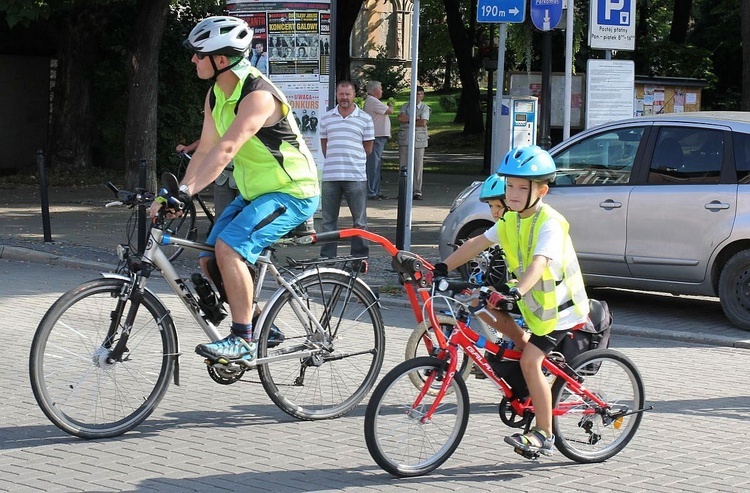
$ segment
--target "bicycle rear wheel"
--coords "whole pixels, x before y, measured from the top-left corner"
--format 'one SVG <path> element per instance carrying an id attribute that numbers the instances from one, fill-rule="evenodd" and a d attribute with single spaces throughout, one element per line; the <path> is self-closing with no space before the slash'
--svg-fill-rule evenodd
<path id="1" fill-rule="evenodd" d="M 360 402 L 374 385 L 383 362 L 385 346 L 385 332 L 379 305 L 373 293 L 360 279 L 350 287 L 352 276 L 341 270 L 325 269 L 320 271 L 308 271 L 292 282 L 294 289 L 312 315 L 323 327 L 323 333 L 314 330 L 312 323 L 300 304 L 283 288 L 270 300 L 260 329 L 258 353 L 260 359 L 314 349 L 314 353 L 258 365 L 259 375 L 265 390 L 274 403 L 286 413 L 300 419 L 310 420 L 334 418 L 346 414 Z M 269 349 L 268 342 L 272 324 L 279 328 L 286 338 L 280 345 Z"/>
<path id="2" fill-rule="evenodd" d="M 170 220 L 165 223 L 164 232 L 175 237 L 192 241 L 197 241 L 196 210 L 194 200 L 187 203 L 182 216 Z M 161 248 L 170 261 L 176 260 L 185 249 L 182 247 L 171 245 L 164 245 Z"/>
<path id="3" fill-rule="evenodd" d="M 420 400 L 420 392 L 412 383 L 412 374 L 429 375 L 428 382 L 433 387 L 442 381 L 444 362 L 436 358 L 422 357 L 408 360 L 398 365 L 385 375 L 374 391 L 366 410 L 364 428 L 366 442 L 369 452 L 378 465 L 392 475 L 403 477 L 423 475 L 437 468 L 449 458 L 458 446 L 466 430 L 469 416 L 469 400 L 467 388 L 460 375 L 456 374 L 432 418 L 427 422 L 423 422 L 422 418 L 435 402 L 435 396 L 428 392 Z"/>
<path id="4" fill-rule="evenodd" d="M 173 372 L 177 344 L 173 324 L 166 308 L 151 292 L 146 292 L 133 324 L 122 360 L 111 364 L 106 362 L 109 351 L 118 341 L 131 300 L 128 294 L 129 280 L 108 278 L 90 281 L 66 293 L 51 306 L 38 326 L 32 343 L 29 364 L 31 386 L 38 404 L 47 417 L 63 431 L 82 438 L 103 438 L 121 435 L 144 421 L 154 410 L 166 392 Z M 109 329 L 114 322 L 116 331 L 107 343 Z"/>
<path id="5" fill-rule="evenodd" d="M 582 463 L 600 462 L 608 459 L 620 452 L 634 436 L 642 419 L 642 412 L 634 412 L 644 409 L 645 393 L 642 377 L 633 362 L 623 354 L 610 349 L 598 349 L 586 352 L 573 359 L 568 365 L 584 377 L 582 386 L 606 402 L 606 409 L 598 406 L 588 398 L 571 390 L 565 380 L 557 378 L 552 387 L 552 394 L 554 414 L 553 421 L 553 432 L 556 438 L 555 445 L 562 454 L 575 461 Z"/>
<path id="6" fill-rule="evenodd" d="M 423 356 L 432 356 L 431 351 L 428 347 L 428 341 L 431 348 L 437 347 L 437 342 L 435 338 L 432 334 L 432 328 L 428 331 L 427 326 L 428 320 L 419 324 L 412 332 L 407 342 L 405 350 L 405 360 Z M 458 351 L 457 373 L 460 373 L 464 381 L 467 380 L 471 372 L 473 364 L 470 358 L 466 356 L 463 351 Z M 456 323 L 455 318 L 441 314 L 438 318 L 441 325 L 441 329 L 446 337 L 449 337 Z M 424 383 L 425 377 L 417 373 L 411 373 L 410 376 L 414 385 L 420 389 Z M 436 393 L 438 389 L 434 389 L 429 392 Z M 429 341 L 424 339 L 429 337 Z"/>

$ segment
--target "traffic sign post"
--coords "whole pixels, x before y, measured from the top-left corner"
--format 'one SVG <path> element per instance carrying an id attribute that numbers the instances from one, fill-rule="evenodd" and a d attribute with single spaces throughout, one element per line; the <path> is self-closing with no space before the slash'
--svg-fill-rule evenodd
<path id="1" fill-rule="evenodd" d="M 555 28 L 562 18 L 563 7 L 562 0 L 531 0 L 530 9 L 531 20 L 535 27 L 541 31 L 549 31 Z"/>
<path id="2" fill-rule="evenodd" d="M 477 22 L 482 23 L 523 23 L 525 19 L 526 7 L 526 0 L 478 0 L 477 9 Z"/>

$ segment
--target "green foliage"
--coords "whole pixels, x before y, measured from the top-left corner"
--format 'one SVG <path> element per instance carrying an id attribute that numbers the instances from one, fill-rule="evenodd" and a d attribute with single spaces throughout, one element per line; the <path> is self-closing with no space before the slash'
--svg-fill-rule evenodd
<path id="1" fill-rule="evenodd" d="M 196 74 L 195 67 L 182 43 L 196 23 L 206 16 L 223 14 L 223 2 L 219 3 L 215 0 L 181 1 L 171 9 L 166 25 L 160 53 L 158 124 L 157 161 L 160 172 L 166 170 L 175 171 L 178 159 L 174 153 L 177 143 L 189 144 L 198 139 L 201 131 L 205 98 L 212 82 L 199 79 Z"/>
<path id="2" fill-rule="evenodd" d="M 454 87 L 458 85 L 458 71 L 455 54 L 449 37 L 443 0 L 427 0 L 421 3 L 419 41 L 418 81 L 422 84 L 431 87 L 439 88 L 445 86 L 446 70 L 446 64 L 451 63 L 451 80 L 447 82 L 449 87 Z"/>
<path id="3" fill-rule="evenodd" d="M 456 93 L 455 94 L 441 95 L 439 101 L 439 105 L 442 110 L 446 112 L 456 113 L 460 99 L 460 94 Z"/>
<path id="4" fill-rule="evenodd" d="M 405 78 L 406 70 L 403 66 L 394 64 L 391 60 L 388 59 L 387 53 L 385 47 L 378 48 L 378 53 L 372 65 L 367 66 L 362 70 L 364 82 L 374 80 L 381 82 L 383 93 L 383 98 L 387 99 L 392 97 L 397 92 L 406 86 Z M 364 88 L 364 84 L 360 84 L 360 88 Z"/>

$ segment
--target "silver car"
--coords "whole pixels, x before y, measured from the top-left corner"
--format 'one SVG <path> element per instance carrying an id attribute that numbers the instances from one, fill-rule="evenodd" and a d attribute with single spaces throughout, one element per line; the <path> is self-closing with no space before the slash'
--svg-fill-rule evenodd
<path id="1" fill-rule="evenodd" d="M 566 217 L 587 285 L 625 288 L 683 294 L 718 296 L 726 316 L 739 327 L 750 331 L 750 112 L 694 112 L 643 117 L 614 122 L 584 131 L 549 150 L 558 166 L 558 176 L 544 200 Z M 462 241 L 485 231 L 493 223 L 488 207 L 478 199 L 480 182 L 475 182 L 457 197 L 441 228 L 439 246 L 441 258 L 445 258 Z M 465 276 L 482 267 L 486 254 L 461 272 Z"/>

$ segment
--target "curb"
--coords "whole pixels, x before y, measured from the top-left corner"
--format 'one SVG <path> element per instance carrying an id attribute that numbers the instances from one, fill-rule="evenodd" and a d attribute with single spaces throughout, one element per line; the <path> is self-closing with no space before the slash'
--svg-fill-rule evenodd
<path id="1" fill-rule="evenodd" d="M 612 327 L 613 334 L 624 336 L 668 340 L 698 344 L 745 349 L 750 349 L 750 339 L 742 340 L 724 336 L 714 336 L 706 334 L 697 334 L 667 330 L 655 330 L 644 327 L 614 323 Z M 28 248 L 0 245 L 0 259 L 31 262 L 74 268 L 87 268 L 93 270 L 105 272 L 112 272 L 116 269 L 115 265 L 102 262 L 84 260 L 42 252 Z M 409 301 L 402 296 L 383 295 L 378 292 L 383 286 L 374 283 L 370 286 L 377 294 L 381 305 L 386 308 L 411 308 Z"/>
<path id="2" fill-rule="evenodd" d="M 10 260 L 31 262 L 75 268 L 87 268 L 95 270 L 112 271 L 116 269 L 115 265 L 102 262 L 83 260 L 71 257 L 62 256 L 26 248 L 0 245 L 0 258 Z"/>

